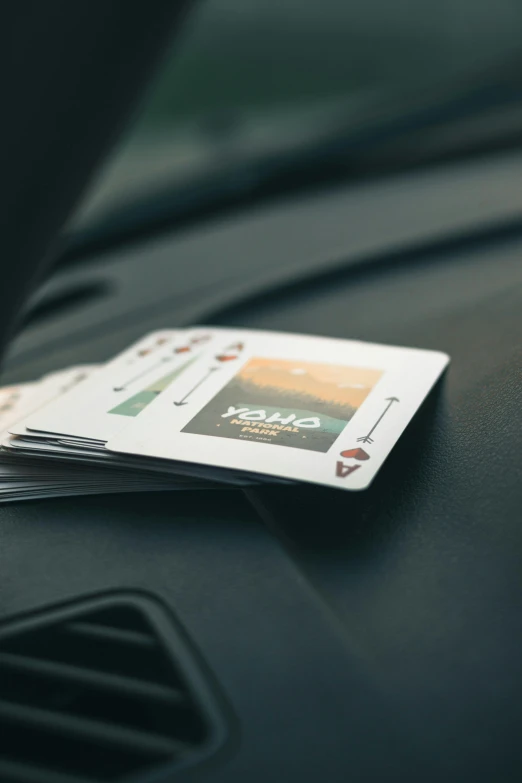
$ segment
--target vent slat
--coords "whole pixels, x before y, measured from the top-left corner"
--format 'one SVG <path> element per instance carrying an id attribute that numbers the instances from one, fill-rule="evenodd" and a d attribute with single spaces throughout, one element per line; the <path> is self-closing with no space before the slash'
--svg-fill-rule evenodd
<path id="1" fill-rule="evenodd" d="M 22 706 L 0 701 L 0 719 L 8 720 L 12 723 L 27 724 L 38 727 L 43 732 L 78 738 L 87 743 L 95 743 L 101 745 L 118 746 L 124 749 L 130 748 L 134 751 L 153 758 L 162 757 L 179 756 L 190 751 L 191 747 L 188 743 L 183 743 L 146 733 L 66 714 L 58 714 L 50 710 L 33 707 Z"/>
<path id="2" fill-rule="evenodd" d="M 21 762 L 13 762 L 0 760 L 0 780 L 11 783 L 94 783 L 94 778 L 68 774 L 62 774 L 56 770 L 48 771 L 36 767 L 32 765 Z"/>
<path id="3" fill-rule="evenodd" d="M 118 628 L 113 628 L 105 625 L 84 621 L 76 621 L 66 625 L 63 630 L 69 633 L 74 634 L 89 638 L 95 638 L 110 641 L 114 641 L 126 645 L 131 645 L 149 649 L 153 649 L 157 644 L 156 640 L 151 636 L 141 632 Z"/>
<path id="4" fill-rule="evenodd" d="M 178 766 L 197 763 L 218 747 L 225 735 L 225 727 L 213 698 L 206 686 L 185 638 L 160 603 L 147 596 L 125 592 L 121 594 L 90 597 L 13 620 L 0 628 L 0 783 L 117 783 L 157 774 L 165 764 L 172 770 Z"/>
<path id="5" fill-rule="evenodd" d="M 163 686 L 119 675 L 110 674 L 73 665 L 34 658 L 17 654 L 0 652 L 0 666 L 21 672 L 28 672 L 45 677 L 50 677 L 60 681 L 72 682 L 105 691 L 116 692 L 181 706 L 187 704 L 187 697 L 180 691 L 168 686 Z"/>

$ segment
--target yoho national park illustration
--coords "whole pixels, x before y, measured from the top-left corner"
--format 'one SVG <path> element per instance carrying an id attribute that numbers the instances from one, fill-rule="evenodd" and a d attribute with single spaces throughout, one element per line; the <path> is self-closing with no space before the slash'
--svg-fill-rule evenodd
<path id="1" fill-rule="evenodd" d="M 383 374 L 381 370 L 303 361 L 265 358 L 251 358 L 241 369 L 185 427 L 182 432 L 211 436 L 261 442 L 321 452 L 327 452 Z"/>

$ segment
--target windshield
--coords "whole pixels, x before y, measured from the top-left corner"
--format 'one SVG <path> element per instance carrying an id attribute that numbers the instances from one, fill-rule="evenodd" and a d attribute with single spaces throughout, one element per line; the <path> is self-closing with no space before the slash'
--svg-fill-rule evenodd
<path id="1" fill-rule="evenodd" d="M 401 140 L 421 123 L 424 129 L 432 123 L 494 108 L 496 114 L 504 104 L 519 106 L 517 77 L 522 60 L 520 37 L 522 5 L 518 0 L 394 0 L 309 0 L 205 0 L 192 8 L 182 36 L 165 60 L 139 116 L 85 199 L 73 223 L 72 232 L 87 234 L 94 225 L 109 229 L 129 213 L 133 225 L 151 217 L 146 207 L 161 193 L 164 202 L 168 188 L 199 184 L 162 207 L 170 215 L 206 199 L 218 203 L 235 191 L 242 193 L 269 170 L 261 164 L 253 170 L 250 162 L 292 160 L 292 179 L 319 144 L 335 138 L 326 151 L 337 162 L 341 140 L 358 140 L 351 157 L 368 167 L 392 136 L 397 138 L 397 120 L 409 120 L 399 127 Z M 478 125 L 460 128 L 460 145 L 472 144 Z M 331 168 L 348 178 L 357 167 L 352 164 Z M 201 185 L 210 171 L 213 176 L 210 186 Z M 371 152 L 364 150 L 370 138 Z"/>

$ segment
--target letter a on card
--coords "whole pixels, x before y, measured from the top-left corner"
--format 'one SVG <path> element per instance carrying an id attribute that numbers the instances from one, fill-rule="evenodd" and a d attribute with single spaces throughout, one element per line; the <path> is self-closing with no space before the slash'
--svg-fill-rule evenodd
<path id="1" fill-rule="evenodd" d="M 341 478 L 345 478 L 362 466 L 358 465 L 347 465 L 341 461 L 337 461 L 336 466 L 336 476 Z"/>

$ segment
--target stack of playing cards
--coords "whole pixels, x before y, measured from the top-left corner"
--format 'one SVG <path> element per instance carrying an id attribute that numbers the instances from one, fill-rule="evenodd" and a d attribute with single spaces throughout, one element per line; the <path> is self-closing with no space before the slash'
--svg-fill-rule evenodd
<path id="1" fill-rule="evenodd" d="M 225 485 L 246 486 L 262 482 L 309 482 L 353 490 L 366 488 L 450 359 L 444 353 L 345 340 L 251 330 L 196 327 L 182 330 L 167 330 L 150 334 L 103 366 L 75 367 L 43 377 L 39 382 L 0 389 L 0 428 L 3 432 L 0 456 L 0 501 L 58 495 L 140 490 L 214 488 Z"/>

